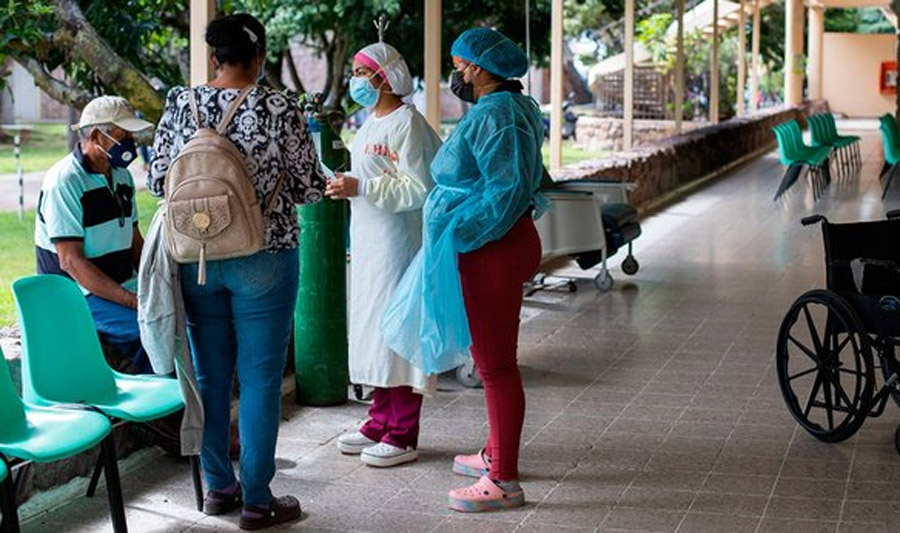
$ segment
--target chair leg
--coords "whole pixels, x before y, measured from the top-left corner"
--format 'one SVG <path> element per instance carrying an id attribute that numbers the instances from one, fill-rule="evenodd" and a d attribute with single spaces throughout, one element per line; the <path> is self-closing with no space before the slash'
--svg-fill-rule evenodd
<path id="1" fill-rule="evenodd" d="M 888 174 L 884 182 L 882 194 L 881 196 L 882 200 L 885 198 L 895 174 L 900 164 L 896 165 L 893 165 Z"/>
<path id="2" fill-rule="evenodd" d="M 203 512 L 203 505 L 204 501 L 203 490 L 203 486 L 201 474 L 200 461 L 199 456 L 194 455 L 190 457 L 194 489 L 197 508 L 198 511 Z"/>
<path id="3" fill-rule="evenodd" d="M 125 514 L 124 505 L 117 463 L 117 457 L 113 433 L 111 432 L 101 443 L 101 455 L 103 459 L 103 470 L 105 474 L 111 515 L 113 526 L 114 533 L 127 533 L 127 524 Z"/>
<path id="4" fill-rule="evenodd" d="M 103 470 L 104 460 L 102 448 L 96 462 L 86 493 L 86 497 L 90 498 L 94 497 L 100 476 Z"/>
<path id="5" fill-rule="evenodd" d="M 885 161 L 882 167 L 881 171 L 879 175 L 879 179 L 882 179 L 889 170 L 890 170 L 891 166 L 887 161 Z"/>
<path id="6" fill-rule="evenodd" d="M 9 474 L 2 484 L 2 488 L 0 488 L 0 513 L 2 513 L 2 522 L 0 522 L 0 533 L 19 533 L 20 529 L 18 520 L 15 489 L 11 470 Z"/>
<path id="7" fill-rule="evenodd" d="M 794 184 L 799 177 L 802 170 L 802 165 L 789 165 L 785 171 L 781 184 L 780 184 L 773 201 L 775 201 Z"/>

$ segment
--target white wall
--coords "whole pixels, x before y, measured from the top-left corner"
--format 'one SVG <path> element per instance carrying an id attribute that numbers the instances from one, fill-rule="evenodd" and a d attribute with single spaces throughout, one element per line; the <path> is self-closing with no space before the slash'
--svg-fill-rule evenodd
<path id="1" fill-rule="evenodd" d="M 887 113 L 893 113 L 895 105 L 895 95 L 881 95 L 879 81 L 882 62 L 895 60 L 897 38 L 892 34 L 866 34 L 824 33 L 823 97 L 827 100 L 832 111 L 854 117 L 875 117 Z"/>

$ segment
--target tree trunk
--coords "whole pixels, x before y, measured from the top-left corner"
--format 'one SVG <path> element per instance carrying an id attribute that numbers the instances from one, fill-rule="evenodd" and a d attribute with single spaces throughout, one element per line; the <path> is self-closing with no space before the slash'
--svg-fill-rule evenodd
<path id="1" fill-rule="evenodd" d="M 80 110 L 94 97 L 86 91 L 70 86 L 49 74 L 40 62 L 33 58 L 15 53 L 10 56 L 23 67 L 34 79 L 36 85 L 45 93 L 53 99 Z"/>
<path id="2" fill-rule="evenodd" d="M 349 52 L 349 43 L 336 33 L 332 41 L 328 56 L 328 69 L 329 73 L 328 78 L 329 84 L 326 88 L 327 94 L 325 102 L 326 109 L 343 113 L 343 109 L 341 103 L 346 91 L 345 77 L 345 73 L 347 65 L 347 56 Z"/>
<path id="3" fill-rule="evenodd" d="M 67 44 L 72 54 L 86 62 L 104 85 L 126 99 L 137 109 L 141 110 L 148 120 L 155 123 L 160 119 L 164 105 L 164 97 L 158 93 L 136 67 L 118 55 L 87 21 L 75 0 L 54 0 L 54 11 L 61 22 L 61 30 L 56 35 Z"/>
<path id="4" fill-rule="evenodd" d="M 306 92 L 305 88 L 299 76 L 293 56 L 290 42 L 289 42 L 284 52 L 284 61 L 286 62 L 291 80 L 294 86 L 294 90 L 299 94 L 302 94 Z"/>

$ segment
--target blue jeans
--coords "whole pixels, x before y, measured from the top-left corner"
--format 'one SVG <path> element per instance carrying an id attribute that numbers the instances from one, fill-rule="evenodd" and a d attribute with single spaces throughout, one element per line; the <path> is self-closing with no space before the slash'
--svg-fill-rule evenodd
<path id="1" fill-rule="evenodd" d="M 148 357 L 141 343 L 140 334 L 137 319 L 137 311 L 91 294 L 86 298 L 100 338 L 106 344 L 110 345 L 118 352 L 128 357 L 139 374 L 150 374 L 154 373 Z"/>
<path id="2" fill-rule="evenodd" d="M 271 253 L 263 252 L 240 258 L 208 262 L 207 267 L 207 283 L 203 287 L 197 284 L 197 264 L 181 265 L 181 279 L 188 320 L 188 333 L 205 414 L 201 460 L 208 487 L 221 492 L 234 484 L 236 477 L 229 457 L 230 409 L 235 371 L 240 387 L 241 481 L 245 506 L 268 506 L 273 498 L 269 486 L 275 474 L 275 452 L 281 405 L 280 391 L 286 359 L 291 322 L 298 290 L 298 251 L 294 249 Z"/>

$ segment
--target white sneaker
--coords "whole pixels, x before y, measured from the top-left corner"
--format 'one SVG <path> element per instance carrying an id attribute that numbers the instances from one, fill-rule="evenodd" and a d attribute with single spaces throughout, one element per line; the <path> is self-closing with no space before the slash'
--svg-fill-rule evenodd
<path id="1" fill-rule="evenodd" d="M 370 439 L 357 430 L 356 432 L 342 435 L 337 439 L 337 446 L 341 453 L 349 455 L 358 455 L 363 452 L 363 450 L 379 443 Z"/>
<path id="2" fill-rule="evenodd" d="M 382 442 L 363 450 L 361 454 L 361 461 L 369 466 L 385 468 L 395 466 L 417 460 L 418 456 L 418 451 L 412 447 L 400 448 L 387 443 Z"/>

